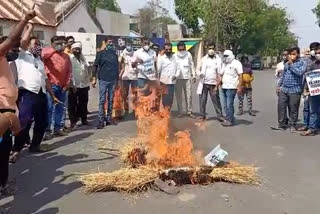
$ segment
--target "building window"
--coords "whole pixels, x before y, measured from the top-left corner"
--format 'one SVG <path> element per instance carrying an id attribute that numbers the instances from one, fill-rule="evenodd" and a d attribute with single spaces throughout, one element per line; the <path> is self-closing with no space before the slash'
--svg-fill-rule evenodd
<path id="1" fill-rule="evenodd" d="M 4 36 L 3 33 L 3 28 L 4 27 L 0 26 L 0 35 L 1 37 Z"/>
<path id="2" fill-rule="evenodd" d="M 40 40 L 45 40 L 44 32 L 42 31 L 34 31 L 33 33 L 35 37 L 36 37 Z"/>

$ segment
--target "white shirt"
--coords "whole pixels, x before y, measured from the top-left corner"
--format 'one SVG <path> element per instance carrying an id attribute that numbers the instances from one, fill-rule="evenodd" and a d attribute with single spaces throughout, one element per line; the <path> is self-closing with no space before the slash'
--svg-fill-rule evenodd
<path id="1" fill-rule="evenodd" d="M 285 63 L 283 61 L 279 63 L 278 63 L 276 67 L 275 77 L 276 76 L 277 77 L 281 77 L 279 76 L 284 70 Z"/>
<path id="2" fill-rule="evenodd" d="M 20 50 L 19 56 L 17 60 L 15 61 L 17 69 L 18 79 L 17 83 L 19 88 L 23 88 L 37 94 L 41 91 L 39 90 L 42 89 L 43 93 L 46 93 L 46 82 L 47 76 L 45 72 L 45 69 L 44 64 L 41 60 L 40 57 L 35 58 L 29 51 Z"/>
<path id="3" fill-rule="evenodd" d="M 177 69 L 179 70 L 179 74 L 180 74 L 177 79 L 186 79 L 186 80 L 196 77 L 194 64 L 193 59 L 193 58 L 190 52 L 186 51 L 182 54 L 178 52 L 175 55 L 177 63 Z"/>
<path id="4" fill-rule="evenodd" d="M 243 67 L 240 61 L 239 61 L 235 59 L 230 62 L 229 64 L 223 63 L 223 64 L 221 72 L 222 78 L 222 88 L 225 89 L 237 89 L 237 88 L 239 84 L 239 74 L 240 76 L 243 72 Z"/>
<path id="5" fill-rule="evenodd" d="M 201 75 L 202 73 L 205 77 L 204 78 L 204 84 L 215 85 L 217 84 L 218 80 L 218 74 L 222 73 L 221 72 L 222 66 L 222 61 L 220 57 L 216 55 L 216 56 L 212 58 L 207 55 L 203 57 L 201 61 L 202 66 L 201 69 Z"/>
<path id="6" fill-rule="evenodd" d="M 158 68 L 158 71 L 160 75 L 160 82 L 164 84 L 174 84 L 176 83 L 176 79 L 179 75 L 178 69 L 177 68 L 177 64 L 175 55 L 172 55 L 170 58 L 166 55 L 162 55 L 164 56 L 159 56 L 157 64 Z"/>
<path id="7" fill-rule="evenodd" d="M 124 63 L 124 72 L 122 78 L 122 80 L 137 80 L 138 74 L 136 69 L 132 67 L 132 62 L 135 62 L 136 60 L 136 59 L 135 55 L 132 56 L 125 54 L 121 57 L 123 57 Z"/>
<path id="8" fill-rule="evenodd" d="M 151 80 L 156 80 L 156 71 L 155 67 L 156 57 L 156 52 L 150 49 L 148 52 L 141 48 L 135 52 L 135 57 L 138 59 L 140 59 L 144 62 L 137 65 L 138 73 L 138 78 L 146 79 Z"/>
<path id="9" fill-rule="evenodd" d="M 85 88 L 90 86 L 90 78 L 88 68 L 89 65 L 83 55 L 82 54 L 80 62 L 73 54 L 72 54 L 71 53 L 70 58 L 72 66 L 72 83 L 74 87 L 79 88 Z"/>

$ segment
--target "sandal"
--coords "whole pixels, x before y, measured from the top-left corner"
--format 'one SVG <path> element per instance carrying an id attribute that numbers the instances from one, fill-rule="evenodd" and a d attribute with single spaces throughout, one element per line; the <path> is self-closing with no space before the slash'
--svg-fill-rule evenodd
<path id="1" fill-rule="evenodd" d="M 15 162 L 19 159 L 20 153 L 20 152 L 15 152 L 10 156 L 9 161 L 9 163 L 17 163 Z"/>

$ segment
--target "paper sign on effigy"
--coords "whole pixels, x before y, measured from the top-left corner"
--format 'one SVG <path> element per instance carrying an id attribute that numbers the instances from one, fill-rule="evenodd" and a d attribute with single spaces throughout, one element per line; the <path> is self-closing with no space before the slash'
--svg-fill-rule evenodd
<path id="1" fill-rule="evenodd" d="M 222 161 L 223 161 L 226 156 L 228 156 L 228 152 L 227 152 L 221 148 L 221 146 L 220 144 L 214 148 L 204 159 L 205 159 L 205 163 L 209 166 L 215 167 L 218 164 Z"/>
<path id="2" fill-rule="evenodd" d="M 313 71 L 306 73 L 306 80 L 308 85 L 309 91 L 311 96 L 315 96 L 320 95 L 320 70 L 313 70 Z"/>

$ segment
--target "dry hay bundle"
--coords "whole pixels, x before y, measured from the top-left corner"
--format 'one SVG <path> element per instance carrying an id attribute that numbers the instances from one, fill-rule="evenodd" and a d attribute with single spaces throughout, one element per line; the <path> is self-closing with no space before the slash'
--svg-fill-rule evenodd
<path id="1" fill-rule="evenodd" d="M 257 185 L 260 183 L 258 177 L 256 173 L 257 172 L 257 168 L 252 166 L 231 166 L 229 167 L 220 167 L 214 168 L 210 174 L 210 176 L 213 180 L 217 182 L 221 181 L 226 182 L 241 184 Z"/>
<path id="2" fill-rule="evenodd" d="M 132 168 L 136 168 L 142 165 L 146 165 L 146 157 L 147 151 L 145 147 L 144 139 L 141 136 L 140 138 L 130 139 L 128 139 L 129 143 L 125 144 L 120 150 L 120 160 L 121 164 L 125 167 Z"/>
<path id="3" fill-rule="evenodd" d="M 134 169 L 123 168 L 110 173 L 96 173 L 85 175 L 80 177 L 79 180 L 84 186 L 85 193 L 104 192 L 112 191 L 125 192 L 140 192 L 146 190 L 150 188 L 155 179 L 158 178 L 158 170 L 152 169 L 145 167 Z"/>

